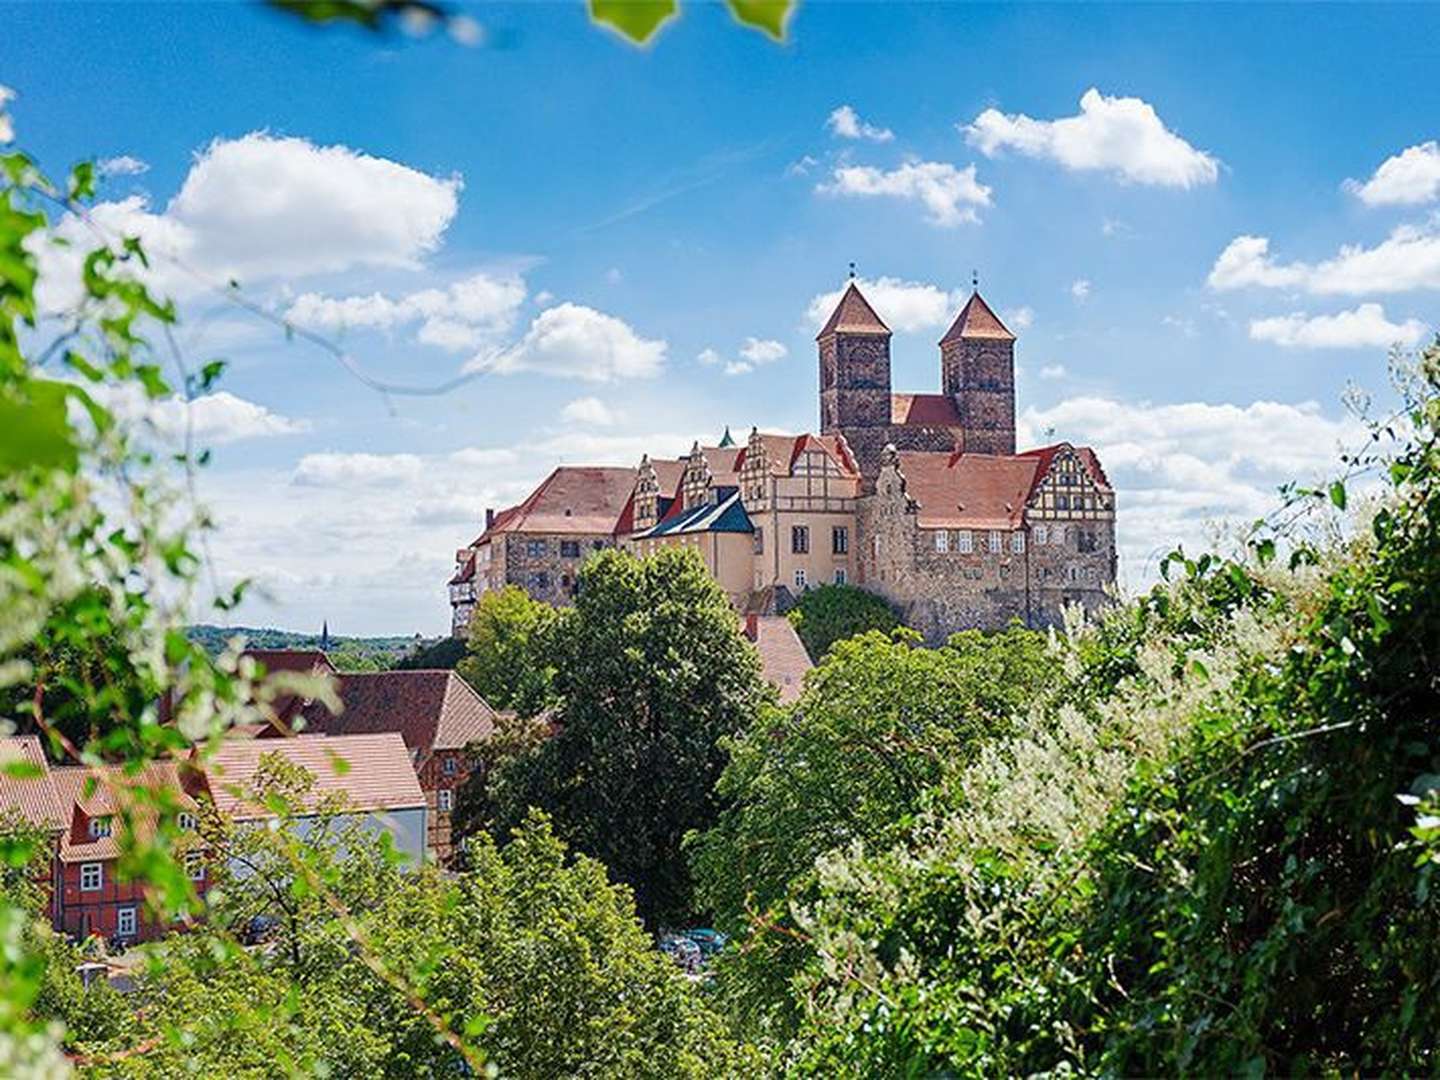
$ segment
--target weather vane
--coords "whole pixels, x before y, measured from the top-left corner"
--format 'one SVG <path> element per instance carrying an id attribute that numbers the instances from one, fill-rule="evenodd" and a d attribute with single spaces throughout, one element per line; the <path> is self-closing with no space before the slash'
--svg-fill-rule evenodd
<path id="1" fill-rule="evenodd" d="M 849 264 L 849 280 L 853 281 L 856 277 L 856 265 L 854 261 L 850 261 Z"/>
<path id="2" fill-rule="evenodd" d="M 972 289 L 978 292 L 978 269 L 972 270 Z"/>

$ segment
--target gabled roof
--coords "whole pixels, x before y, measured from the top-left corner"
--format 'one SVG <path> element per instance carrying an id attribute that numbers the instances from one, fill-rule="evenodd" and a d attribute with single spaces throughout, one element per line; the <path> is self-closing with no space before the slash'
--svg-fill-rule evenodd
<path id="1" fill-rule="evenodd" d="M 263 740 L 226 738 L 207 764 L 209 786 L 217 808 L 238 820 L 271 817 L 267 809 L 254 804 L 250 798 L 261 756 L 275 753 L 310 772 L 316 778 L 309 799 L 310 808 L 327 793 L 340 792 L 346 796 L 348 810 L 363 812 L 424 807 L 425 800 L 404 742 L 399 732 L 337 736 L 303 736 Z"/>
<path id="2" fill-rule="evenodd" d="M 763 677 L 778 689 L 781 703 L 788 704 L 800 696 L 804 675 L 814 666 L 794 627 L 786 616 L 761 615 L 756 617 L 756 638 L 754 643 L 761 659 Z"/>
<path id="3" fill-rule="evenodd" d="M 1020 527 L 1037 470 L 1038 458 L 1023 456 L 995 456 L 982 454 L 902 451 L 899 455 L 900 468 L 906 478 L 906 495 L 919 504 L 917 523 L 921 528 L 957 528 L 1010 530 Z"/>
<path id="4" fill-rule="evenodd" d="M 753 533 L 753 525 L 741 502 L 738 491 L 734 491 L 717 503 L 705 503 L 666 518 L 651 528 L 636 534 L 635 539 L 648 539 L 662 536 L 711 532 L 724 532 L 748 534 Z"/>
<path id="5" fill-rule="evenodd" d="M 520 504 L 498 512 L 490 525 L 470 546 L 475 547 L 505 533 L 531 534 L 554 533 L 612 535 L 632 493 L 636 482 L 636 468 L 630 467 L 593 466 L 559 466 Z"/>
<path id="6" fill-rule="evenodd" d="M 826 453 L 843 472 L 859 476 L 859 467 L 840 436 L 804 434 L 798 435 L 759 433 L 758 438 L 763 446 L 769 475 L 786 476 L 791 474 L 796 460 L 807 450 L 820 450 Z M 741 451 L 736 460 L 735 467 L 738 475 L 748 457 L 748 444 Z"/>
<path id="7" fill-rule="evenodd" d="M 39 770 L 39 776 L 19 777 L 0 771 L 0 814 L 12 810 L 31 826 L 46 830 L 63 829 L 69 820 L 59 796 L 39 738 L 33 735 L 0 737 L 0 767 L 21 761 L 32 770 Z"/>
<path id="8" fill-rule="evenodd" d="M 943 394 L 891 394 L 891 423 L 904 426 L 943 427 L 960 428 L 961 420 L 955 402 L 950 396 Z"/>
<path id="9" fill-rule="evenodd" d="M 54 784 L 65 814 L 65 826 L 61 834 L 59 856 L 64 863 L 116 859 L 120 854 L 119 840 L 120 822 L 114 822 L 109 836 L 90 837 L 87 822 L 94 818 L 118 815 L 123 805 L 132 813 L 131 826 L 141 836 L 153 831 L 156 814 L 149 795 L 130 796 L 121 793 L 143 789 L 147 792 L 165 791 L 179 808 L 194 811 L 198 805 L 187 789 L 181 774 L 182 765 L 172 760 L 150 761 L 133 774 L 121 766 L 94 768 L 82 766 L 57 766 L 52 773 Z"/>
<path id="10" fill-rule="evenodd" d="M 247 649 L 242 655 L 250 658 L 264 666 L 266 675 L 272 675 L 280 672 L 315 677 L 336 675 L 336 669 L 323 651 L 316 649 Z M 276 697 L 271 704 L 276 720 L 287 725 L 295 713 L 308 704 L 309 700 L 293 693 L 285 693 Z"/>
<path id="11" fill-rule="evenodd" d="M 1068 449 L 1075 453 L 1097 487 L 1107 492 L 1112 490 L 1109 480 L 1092 448 L 1084 446 L 1076 447 L 1066 441 L 1044 447 L 1021 452 L 1020 456 L 1035 459 L 1038 464 L 1031 492 L 1042 483 L 1048 473 L 1055 458 L 1060 451 Z"/>
<path id="12" fill-rule="evenodd" d="M 469 551 L 466 556 L 461 562 L 455 573 L 447 584 L 452 585 L 461 584 L 468 581 L 473 580 L 475 571 L 475 556 L 473 551 Z"/>
<path id="13" fill-rule="evenodd" d="M 817 341 L 835 333 L 876 334 L 890 335 L 891 331 L 880 318 L 852 280 L 848 284 L 834 311 L 817 336 Z"/>
<path id="14" fill-rule="evenodd" d="M 943 345 L 961 339 L 988 339 L 1006 341 L 1015 341 L 1015 335 L 1009 331 L 976 290 L 974 291 L 939 344 Z"/>
<path id="15" fill-rule="evenodd" d="M 363 673 L 343 673 L 337 680 L 343 711 L 336 716 L 317 702 L 306 711 L 307 731 L 334 736 L 388 732 L 400 733 L 408 749 L 428 754 L 437 750 L 461 749 L 493 733 L 497 713 L 454 670 L 424 669 Z"/>

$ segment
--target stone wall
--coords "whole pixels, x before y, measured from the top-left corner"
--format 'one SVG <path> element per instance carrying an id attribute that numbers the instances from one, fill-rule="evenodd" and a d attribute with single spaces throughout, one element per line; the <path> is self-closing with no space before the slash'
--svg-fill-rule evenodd
<path id="1" fill-rule="evenodd" d="M 613 537 L 590 534 L 555 534 L 506 534 L 504 538 L 503 582 L 523 588 L 532 599 L 544 601 L 555 606 L 569 606 L 573 600 L 580 566 L 586 556 L 596 550 L 615 546 Z M 566 542 L 576 544 L 575 554 L 564 554 Z"/>
<path id="2" fill-rule="evenodd" d="M 965 434 L 967 452 L 1006 455 L 1015 453 L 1014 342 L 985 339 L 961 339 L 942 345 L 942 390 L 955 400 Z"/>

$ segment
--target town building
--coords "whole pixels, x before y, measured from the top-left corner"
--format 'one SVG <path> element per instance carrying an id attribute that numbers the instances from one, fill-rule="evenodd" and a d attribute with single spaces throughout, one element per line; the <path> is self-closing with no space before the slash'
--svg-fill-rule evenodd
<path id="1" fill-rule="evenodd" d="M 558 469 L 524 504 L 491 516 L 481 537 L 458 553 L 451 591 L 453 632 L 463 635 L 477 594 L 508 583 L 522 586 L 534 597 L 563 605 L 572 599 L 584 546 L 571 541 L 568 561 L 561 548 L 566 524 L 583 512 L 590 548 L 617 547 L 644 555 L 668 545 L 694 548 L 740 612 L 781 613 L 805 590 L 826 583 L 850 583 L 885 597 L 904 621 L 936 644 L 958 629 L 997 629 L 1015 620 L 1032 627 L 1056 625 L 1070 604 L 1093 611 L 1105 603 L 1117 577 L 1114 492 L 1094 450 L 1064 442 L 1016 452 L 1015 336 L 975 290 L 939 342 L 940 393 L 896 393 L 891 380 L 891 331 L 852 280 L 818 335 L 820 434 L 776 435 L 753 429 L 745 445 L 694 446 L 679 459 L 643 457 L 636 469 Z M 526 522 L 523 567 L 511 567 L 516 520 Z"/>

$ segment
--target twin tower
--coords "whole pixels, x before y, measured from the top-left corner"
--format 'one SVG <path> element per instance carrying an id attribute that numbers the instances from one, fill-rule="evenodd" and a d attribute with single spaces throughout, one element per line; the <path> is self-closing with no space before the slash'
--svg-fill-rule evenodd
<path id="1" fill-rule="evenodd" d="M 851 280 L 832 315 L 818 335 L 821 433 L 844 435 L 868 482 L 875 478 L 882 450 L 888 442 L 900 450 L 1011 455 L 1015 453 L 1014 336 L 976 291 L 970 297 L 940 342 L 942 394 L 893 393 L 891 381 L 890 331 Z"/>

